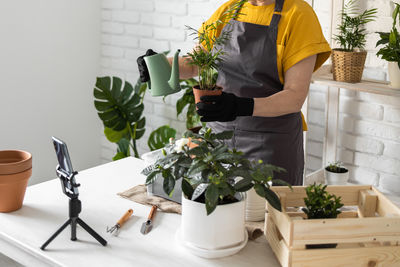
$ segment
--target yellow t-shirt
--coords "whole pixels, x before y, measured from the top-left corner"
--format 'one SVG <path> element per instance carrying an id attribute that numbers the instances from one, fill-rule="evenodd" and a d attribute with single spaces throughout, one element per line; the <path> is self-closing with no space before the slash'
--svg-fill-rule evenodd
<path id="1" fill-rule="evenodd" d="M 277 45 L 277 66 L 280 80 L 283 85 L 284 81 L 284 73 L 294 65 L 300 61 L 312 55 L 317 55 L 314 71 L 318 69 L 330 56 L 331 49 L 324 36 L 318 19 L 314 11 L 310 5 L 302 0 L 285 0 L 281 14 L 281 18 L 278 26 Z M 246 1 L 241 10 L 237 20 L 243 22 L 268 26 L 270 24 L 274 11 L 275 3 L 264 6 L 255 6 Z M 224 12 L 238 0 L 230 0 L 222 5 L 205 23 L 210 24 L 215 22 L 223 17 Z M 217 29 L 216 37 L 219 36 L 223 28 L 229 21 L 225 20 Z M 303 129 L 308 130 L 303 115 Z"/>

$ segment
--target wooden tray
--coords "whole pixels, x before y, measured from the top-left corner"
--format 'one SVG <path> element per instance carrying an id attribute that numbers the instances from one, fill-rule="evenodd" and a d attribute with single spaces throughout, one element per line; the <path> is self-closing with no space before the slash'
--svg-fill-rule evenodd
<path id="1" fill-rule="evenodd" d="M 293 191 L 286 187 L 271 187 L 278 195 L 281 200 L 283 213 L 278 211 L 268 204 L 264 233 L 271 247 L 282 266 L 287 267 L 296 266 L 319 267 L 343 266 L 360 267 L 389 266 L 400 266 L 400 209 L 373 186 L 328 186 L 327 191 L 341 197 L 345 209 L 337 219 L 327 219 L 303 220 L 307 216 L 298 208 L 304 206 L 305 188 L 301 186 L 293 187 Z M 311 244 L 328 244 L 337 243 L 337 248 L 306 249 L 305 246 Z"/>

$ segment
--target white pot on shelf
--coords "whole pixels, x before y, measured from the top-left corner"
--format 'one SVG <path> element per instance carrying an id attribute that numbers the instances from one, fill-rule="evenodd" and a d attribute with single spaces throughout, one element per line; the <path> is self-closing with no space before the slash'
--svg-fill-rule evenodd
<path id="1" fill-rule="evenodd" d="M 345 185 L 348 183 L 349 177 L 349 171 L 342 173 L 337 173 L 331 172 L 325 169 L 324 168 L 324 173 L 326 184 L 331 185 Z"/>
<path id="2" fill-rule="evenodd" d="M 400 89 L 400 69 L 397 62 L 388 62 L 388 69 L 389 75 L 390 87 L 398 89 Z"/>
<path id="3" fill-rule="evenodd" d="M 207 251 L 224 250 L 237 247 L 245 242 L 245 198 L 243 193 L 241 196 L 241 201 L 232 204 L 218 205 L 216 209 L 208 216 L 206 211 L 205 204 L 190 200 L 183 195 L 182 198 L 182 216 L 180 233 L 182 241 L 188 246 L 203 251 Z"/>

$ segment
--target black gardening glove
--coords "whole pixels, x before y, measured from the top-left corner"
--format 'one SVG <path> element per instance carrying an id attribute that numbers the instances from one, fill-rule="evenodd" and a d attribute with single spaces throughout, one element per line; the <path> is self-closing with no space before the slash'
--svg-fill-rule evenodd
<path id="1" fill-rule="evenodd" d="M 204 122 L 218 121 L 222 122 L 231 121 L 235 120 L 237 116 L 252 116 L 253 112 L 254 104 L 253 98 L 248 98 L 238 97 L 233 94 L 229 93 L 222 92 L 222 94 L 218 96 L 201 96 L 201 102 L 197 103 L 196 105 L 198 109 L 197 112 L 201 116 L 201 121 Z"/>
<path id="2" fill-rule="evenodd" d="M 150 80 L 149 74 L 146 63 L 145 62 L 144 57 L 153 55 L 158 54 L 151 49 L 148 49 L 145 55 L 143 55 L 137 58 L 137 62 L 139 71 L 140 77 L 141 82 L 146 82 Z"/>

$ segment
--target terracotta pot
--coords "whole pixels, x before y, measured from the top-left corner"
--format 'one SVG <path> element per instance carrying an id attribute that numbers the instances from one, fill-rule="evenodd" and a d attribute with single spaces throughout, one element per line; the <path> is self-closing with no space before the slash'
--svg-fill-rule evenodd
<path id="1" fill-rule="evenodd" d="M 199 99 L 203 96 L 208 96 L 221 95 L 222 93 L 222 88 L 218 88 L 214 90 L 201 90 L 200 91 L 199 86 L 195 86 L 194 88 L 193 86 L 193 91 L 195 99 L 195 102 L 196 104 L 202 101 Z"/>
<path id="2" fill-rule="evenodd" d="M 17 210 L 22 207 L 24 197 L 28 181 L 32 174 L 32 157 L 30 153 L 18 150 L 9 150 L 5 151 L 0 151 L 0 212 L 9 212 Z"/>

